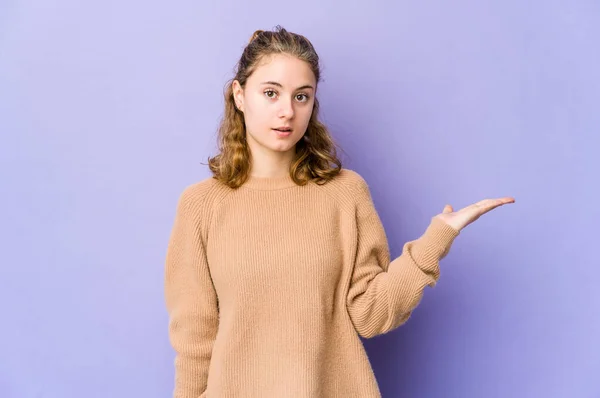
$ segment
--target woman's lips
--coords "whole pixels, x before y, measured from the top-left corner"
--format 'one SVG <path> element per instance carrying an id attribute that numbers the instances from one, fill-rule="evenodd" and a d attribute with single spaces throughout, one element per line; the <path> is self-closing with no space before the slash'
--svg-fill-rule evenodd
<path id="1" fill-rule="evenodd" d="M 288 130 L 284 131 L 282 130 L 272 129 L 278 136 L 282 137 L 286 137 L 292 134 L 292 130 Z"/>

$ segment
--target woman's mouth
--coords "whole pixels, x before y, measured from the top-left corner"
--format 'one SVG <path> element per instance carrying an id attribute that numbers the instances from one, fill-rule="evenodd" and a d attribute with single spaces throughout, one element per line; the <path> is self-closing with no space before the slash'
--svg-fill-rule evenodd
<path id="1" fill-rule="evenodd" d="M 291 135 L 292 131 L 291 129 L 271 129 L 276 132 L 278 136 L 282 137 L 286 137 L 290 135 Z"/>

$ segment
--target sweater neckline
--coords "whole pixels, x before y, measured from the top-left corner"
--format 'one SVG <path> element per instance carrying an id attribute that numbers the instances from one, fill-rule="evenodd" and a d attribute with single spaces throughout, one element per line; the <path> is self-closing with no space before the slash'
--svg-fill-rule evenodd
<path id="1" fill-rule="evenodd" d="M 257 190 L 276 190 L 290 187 L 297 186 L 289 174 L 284 175 L 286 176 L 280 177 L 261 177 L 249 175 L 247 181 L 242 185 L 245 187 Z"/>

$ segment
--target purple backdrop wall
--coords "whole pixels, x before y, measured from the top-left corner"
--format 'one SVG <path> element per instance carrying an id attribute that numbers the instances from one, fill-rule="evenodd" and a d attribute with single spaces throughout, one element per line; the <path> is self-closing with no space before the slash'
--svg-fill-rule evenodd
<path id="1" fill-rule="evenodd" d="M 308 0 L 300 3 L 267 2 L 128 1 L 84 2 L 61 0 L 50 2 L 6 0 L 0 4 L 0 204 L 1 251 L 0 286 L 0 397 L 89 398 L 168 397 L 172 387 L 173 368 L 163 298 L 163 259 L 178 196 L 185 186 L 209 175 L 202 163 L 215 149 L 214 132 L 222 110 L 222 89 L 252 31 L 280 25 L 310 37 L 322 57 L 325 82 L 319 87 L 324 119 L 345 151 L 345 165 L 366 177 L 387 231 L 392 255 L 400 255 L 403 243 L 421 235 L 429 220 L 448 202 L 458 208 L 487 197 L 513 195 L 518 203 L 493 211 L 465 229 L 442 264 L 442 277 L 436 289 L 430 289 L 409 323 L 392 333 L 365 342 L 384 397 L 600 397 L 600 293 L 595 283 L 599 278 L 599 179 L 600 3 L 593 1 L 488 1 L 356 3 Z"/>

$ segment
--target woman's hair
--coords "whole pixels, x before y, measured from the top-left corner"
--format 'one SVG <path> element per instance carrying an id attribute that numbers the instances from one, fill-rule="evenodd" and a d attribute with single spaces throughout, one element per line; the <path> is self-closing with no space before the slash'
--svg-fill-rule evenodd
<path id="1" fill-rule="evenodd" d="M 247 81 L 260 63 L 271 55 L 284 54 L 294 56 L 308 64 L 313 72 L 318 83 L 320 79 L 319 57 L 309 40 L 303 36 L 289 32 L 278 25 L 274 31 L 255 30 L 237 65 L 235 77 L 227 82 L 224 94 L 225 110 L 218 131 L 218 145 L 220 153 L 214 157 L 208 159 L 208 165 L 214 177 L 232 188 L 239 188 L 248 178 L 252 160 L 250 150 L 247 143 L 244 116 L 235 104 L 232 85 L 234 80 L 238 80 L 241 86 L 245 87 Z M 303 185 L 312 180 L 322 185 L 337 175 L 342 167 L 336 152 L 336 145 L 325 125 L 318 120 L 319 102 L 315 95 L 312 113 L 305 135 L 296 145 L 296 155 L 291 163 L 289 173 L 296 184 Z"/>

